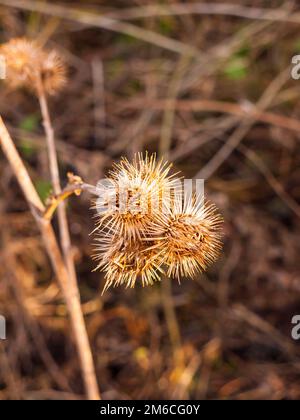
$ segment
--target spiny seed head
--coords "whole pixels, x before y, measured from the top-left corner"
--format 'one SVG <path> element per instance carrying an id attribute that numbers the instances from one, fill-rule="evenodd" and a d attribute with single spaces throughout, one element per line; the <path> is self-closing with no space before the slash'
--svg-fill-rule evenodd
<path id="1" fill-rule="evenodd" d="M 139 278 L 143 286 L 152 284 L 165 274 L 169 277 L 192 277 L 198 272 L 204 271 L 217 257 L 221 248 L 221 231 L 222 219 L 215 206 L 202 199 L 182 197 L 182 190 L 176 190 L 177 181 L 170 173 L 170 166 L 162 162 L 157 163 L 154 155 L 144 157 L 140 154 L 135 156 L 132 163 L 125 159 L 115 166 L 108 179 L 98 187 L 99 198 L 96 204 L 99 219 L 95 230 L 97 243 L 95 259 L 99 261 L 97 268 L 104 270 L 106 282 L 103 290 L 113 286 L 124 284 L 128 287 L 134 287 Z"/>
<path id="2" fill-rule="evenodd" d="M 150 244 L 145 241 L 138 240 L 130 242 L 121 237 L 117 239 L 115 235 L 109 235 L 104 238 L 98 238 L 97 254 L 94 259 L 101 260 L 96 269 L 100 268 L 106 273 L 105 276 L 106 281 L 103 292 L 113 285 L 114 286 L 125 284 L 125 286 L 133 288 L 138 278 L 140 278 L 143 286 L 147 285 L 151 285 L 156 281 L 160 280 L 162 260 L 160 253 L 153 249 Z"/>
<path id="3" fill-rule="evenodd" d="M 187 205 L 176 199 L 177 202 L 169 212 L 163 219 L 163 223 L 152 231 L 154 237 L 157 236 L 157 247 L 163 251 L 163 261 L 167 268 L 167 275 L 171 277 L 176 277 L 179 281 L 181 277 L 194 277 L 196 273 L 204 271 L 213 262 L 217 259 L 221 249 L 221 233 L 222 219 L 218 213 L 215 206 L 202 200 L 197 204 L 191 200 Z"/>
<path id="4" fill-rule="evenodd" d="M 32 88 L 35 82 L 36 72 L 39 67 L 40 59 L 39 57 L 40 53 L 35 41 L 30 41 L 24 38 L 18 38 L 11 40 L 0 47 L 0 54 L 3 55 L 6 61 L 7 71 L 7 82 L 12 88 L 27 87 Z"/>
<path id="5" fill-rule="evenodd" d="M 114 170 L 110 173 L 110 177 L 98 186 L 99 198 L 96 203 L 96 207 L 100 216 L 96 229 L 102 229 L 106 231 L 115 232 L 122 236 L 129 241 L 144 238 L 148 228 L 156 219 L 160 218 L 162 211 L 168 204 L 169 196 L 168 192 L 172 188 L 173 178 L 169 174 L 171 166 L 161 161 L 157 163 L 154 155 L 143 158 L 142 154 L 137 154 L 131 164 L 127 159 L 123 158 L 120 163 L 115 165 Z"/>
<path id="6" fill-rule="evenodd" d="M 25 38 L 15 38 L 4 44 L 0 48 L 0 54 L 5 58 L 7 69 L 6 81 L 10 88 L 26 88 L 35 92 L 38 91 L 39 83 L 42 83 L 45 93 L 52 95 L 58 93 L 64 86 L 66 82 L 66 67 L 63 61 L 56 51 L 50 51 L 41 48 L 37 42 L 29 40 Z"/>
<path id="7" fill-rule="evenodd" d="M 46 92 L 50 95 L 54 95 L 63 89 L 67 81 L 67 73 L 65 64 L 62 59 L 60 55 L 54 50 L 51 51 L 45 54 L 45 58 L 41 67 L 41 76 L 44 87 Z"/>

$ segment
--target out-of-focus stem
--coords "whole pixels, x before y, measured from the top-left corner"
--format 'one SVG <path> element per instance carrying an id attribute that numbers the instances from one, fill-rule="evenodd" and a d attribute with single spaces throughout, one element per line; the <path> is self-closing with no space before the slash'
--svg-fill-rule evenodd
<path id="1" fill-rule="evenodd" d="M 171 280 L 165 277 L 162 282 L 163 294 L 163 303 L 165 315 L 166 320 L 169 333 L 173 348 L 177 351 L 181 348 L 181 337 L 177 319 L 172 298 L 172 289 Z"/>
<path id="2" fill-rule="evenodd" d="M 169 109 L 165 109 L 162 122 L 161 135 L 158 147 L 159 147 L 159 156 L 161 157 L 168 158 L 171 146 L 176 104 L 177 97 L 179 93 L 182 80 L 190 61 L 190 56 L 182 54 L 179 60 L 173 77 L 170 83 L 168 95 L 171 105 Z M 180 330 L 173 301 L 171 280 L 168 278 L 164 278 L 162 282 L 162 297 L 164 312 L 169 334 L 173 349 L 174 361 L 176 365 L 182 362 L 181 341 L 181 337 Z"/>
<path id="3" fill-rule="evenodd" d="M 54 194 L 59 195 L 61 191 L 58 163 L 53 128 L 51 122 L 47 100 L 42 82 L 41 80 L 38 84 L 38 96 L 43 119 L 43 123 L 46 135 L 50 171 Z M 70 277 L 73 281 L 77 282 L 74 262 L 72 252 L 71 243 L 67 219 L 65 204 L 61 202 L 58 207 L 58 220 L 59 224 L 60 240 L 63 251 L 64 257 Z"/>
<path id="4" fill-rule="evenodd" d="M 59 194 L 52 196 L 48 199 L 49 202 L 44 212 L 43 217 L 48 220 L 51 220 L 54 214 L 60 203 L 61 203 L 69 197 L 74 194 L 76 195 L 80 195 L 82 191 L 88 191 L 93 194 L 97 195 L 97 190 L 93 185 L 87 184 L 81 181 L 77 180 L 75 183 L 71 181 Z M 73 176 L 71 173 L 69 176 Z M 80 177 L 75 177 L 78 178 Z"/>
<path id="5" fill-rule="evenodd" d="M 77 283 L 77 279 L 68 224 L 65 204 L 62 200 L 58 206 L 58 215 L 60 238 L 63 254 L 69 277 L 69 286 L 72 290 L 76 299 L 74 297 L 74 303 L 77 309 L 73 312 L 76 316 L 76 320 L 78 332 L 78 341 L 81 334 L 85 337 L 78 342 L 79 346 L 83 344 L 85 348 L 79 348 L 81 359 L 82 370 L 86 379 L 86 385 L 88 394 L 90 399 L 98 399 L 100 398 L 92 355 L 80 305 L 80 297 Z M 54 135 L 54 131 L 51 122 L 47 100 L 42 80 L 39 80 L 38 87 L 38 95 L 46 136 L 49 159 L 50 170 L 54 193 L 55 195 L 59 195 L 61 190 L 58 163 Z M 79 319 L 81 316 L 83 323 Z"/>
<path id="6" fill-rule="evenodd" d="M 67 270 L 58 245 L 56 239 L 53 229 L 49 221 L 39 216 L 45 212 L 45 208 L 39 197 L 22 160 L 11 138 L 1 117 L 0 118 L 0 145 L 11 166 L 27 200 L 41 232 L 45 246 L 62 291 L 70 316 L 71 323 L 74 333 L 77 348 L 81 365 L 82 373 L 88 398 L 96 400 L 100 398 L 91 350 L 81 308 L 80 299 L 77 283 L 70 280 L 70 276 Z"/>

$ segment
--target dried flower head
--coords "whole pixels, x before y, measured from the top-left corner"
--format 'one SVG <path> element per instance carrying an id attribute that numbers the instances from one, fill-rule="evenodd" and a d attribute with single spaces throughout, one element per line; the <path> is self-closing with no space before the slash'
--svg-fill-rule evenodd
<path id="1" fill-rule="evenodd" d="M 101 260 L 96 269 L 101 268 L 105 273 L 106 282 L 103 291 L 104 293 L 111 285 L 116 286 L 124 284 L 128 287 L 134 287 L 138 278 L 140 278 L 143 286 L 147 285 L 151 285 L 156 281 L 160 280 L 160 275 L 162 272 L 162 255 L 156 250 L 152 248 L 151 244 L 141 240 L 131 241 L 124 240 L 122 237 L 118 238 L 114 235 L 109 235 L 103 238 L 98 238 L 98 245 L 96 248 L 97 253 L 94 259 Z"/>
<path id="2" fill-rule="evenodd" d="M 40 82 L 46 93 L 51 95 L 57 93 L 62 89 L 66 82 L 66 69 L 65 64 L 56 51 L 48 51 L 40 47 L 37 42 L 29 40 L 25 38 L 15 38 L 4 44 L 0 48 L 0 54 L 5 58 L 7 69 L 7 74 L 6 81 L 11 88 L 26 88 L 38 92 Z"/>
<path id="3" fill-rule="evenodd" d="M 120 163 L 115 165 L 114 170 L 110 173 L 110 177 L 105 182 L 98 186 L 99 194 L 99 198 L 96 203 L 96 207 L 100 216 L 99 222 L 96 229 L 102 229 L 114 232 L 128 240 L 140 239 L 146 236 L 148 227 L 155 221 L 160 218 L 162 211 L 168 204 L 170 194 L 167 193 L 172 189 L 173 177 L 169 175 L 171 166 L 161 161 L 157 163 L 154 155 L 143 158 L 142 154 L 137 154 L 131 164 L 127 159 L 123 158 Z"/>
<path id="4" fill-rule="evenodd" d="M 218 213 L 215 205 L 209 203 L 203 200 L 199 200 L 198 203 L 194 203 L 192 199 L 186 203 L 180 198 L 175 199 L 174 207 L 170 208 L 169 212 L 162 220 L 161 226 L 156 226 L 152 233 L 154 237 L 158 237 L 157 242 L 159 247 L 163 252 L 163 260 L 167 267 L 167 275 L 171 277 L 176 277 L 179 281 L 181 277 L 194 277 L 196 273 L 204 271 L 213 262 L 217 259 L 221 249 L 221 231 L 222 219 Z"/>
<path id="5" fill-rule="evenodd" d="M 95 207 L 98 212 L 99 221 L 95 230 L 97 234 L 97 243 L 95 259 L 100 261 L 96 269 L 102 269 L 105 273 L 105 291 L 111 286 L 124 284 L 128 287 L 133 287 L 139 278 L 144 285 L 149 285 L 159 280 L 162 274 L 180 279 L 182 277 L 192 277 L 198 272 L 204 271 L 210 263 L 216 260 L 221 248 L 221 228 L 222 220 L 215 206 L 203 200 L 192 197 L 188 200 L 175 190 L 176 181 L 170 173 L 170 165 L 161 161 L 157 163 L 154 155 L 144 157 L 138 153 L 131 164 L 127 159 L 122 159 L 120 163 L 115 166 L 108 179 L 98 187 L 99 198 Z"/>
<path id="6" fill-rule="evenodd" d="M 7 69 L 7 83 L 13 88 L 24 87 L 22 86 L 31 87 L 34 85 L 36 76 L 36 70 L 39 66 L 39 50 L 34 41 L 30 41 L 23 38 L 16 38 L 18 39 L 13 39 L 0 47 L 0 54 L 3 55 L 6 61 Z"/>
<path id="7" fill-rule="evenodd" d="M 60 55 L 54 50 L 45 53 L 45 57 L 43 63 L 41 67 L 41 74 L 42 82 L 44 86 L 45 92 L 51 95 L 54 95 L 63 89 L 67 81 L 67 75 L 66 66 Z"/>

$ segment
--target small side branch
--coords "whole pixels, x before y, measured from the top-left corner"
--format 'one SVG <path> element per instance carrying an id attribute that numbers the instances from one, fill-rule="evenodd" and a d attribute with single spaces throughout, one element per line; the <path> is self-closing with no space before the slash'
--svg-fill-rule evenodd
<path id="1" fill-rule="evenodd" d="M 43 213 L 43 218 L 47 220 L 51 220 L 54 214 L 60 203 L 64 201 L 73 194 L 79 196 L 83 191 L 87 191 L 91 193 L 96 195 L 96 188 L 92 185 L 83 182 L 81 178 L 71 173 L 67 174 L 69 180 L 68 185 L 58 194 L 51 195 L 47 200 L 47 204 L 46 208 Z"/>
<path id="2" fill-rule="evenodd" d="M 69 281 L 69 275 L 52 227 L 50 221 L 38 215 L 43 214 L 46 210 L 37 193 L 24 164 L 19 154 L 1 117 L 0 118 L 0 145 L 13 170 L 16 177 L 34 216 L 42 236 L 43 241 L 57 278 L 69 312 L 71 324 L 74 332 L 75 341 L 81 365 L 82 373 L 87 393 L 89 399 L 100 399 L 93 360 L 90 346 L 82 312 L 78 287 L 76 283 Z"/>

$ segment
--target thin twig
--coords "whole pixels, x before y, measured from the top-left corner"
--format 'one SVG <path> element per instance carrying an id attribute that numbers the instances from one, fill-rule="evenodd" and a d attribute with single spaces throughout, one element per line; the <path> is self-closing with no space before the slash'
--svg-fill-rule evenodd
<path id="1" fill-rule="evenodd" d="M 3 379 L 6 383 L 10 391 L 11 397 L 12 399 L 21 400 L 21 394 L 22 396 L 21 388 L 21 384 L 19 378 L 16 377 L 15 370 L 11 365 L 10 359 L 9 359 L 7 350 L 5 346 L 1 344 L 0 349 L 1 373 L 1 375 Z"/>
<path id="2" fill-rule="evenodd" d="M 196 48 L 184 43 L 167 37 L 155 32 L 141 28 L 132 24 L 115 20 L 100 14 L 93 13 L 70 7 L 66 7 L 51 3 L 51 4 L 39 1 L 29 0 L 25 2 L 22 0 L 0 0 L 0 4 L 25 10 L 33 11 L 52 16 L 57 16 L 62 18 L 80 23 L 84 25 L 93 26 L 125 34 L 165 49 L 181 54 L 186 54 L 197 55 L 200 53 Z"/>
<path id="3" fill-rule="evenodd" d="M 300 13 L 294 13 L 289 16 L 286 15 L 281 8 L 261 8 L 250 6 L 244 6 L 236 4 L 218 3 L 219 4 L 203 3 L 197 3 L 186 3 L 182 4 L 178 3 L 162 5 L 163 4 L 148 5 L 122 9 L 117 11 L 106 13 L 105 16 L 115 19 L 122 20 L 130 20 L 162 16 L 204 15 L 216 15 L 231 16 L 249 19 L 260 20 L 266 20 L 283 22 L 298 23 L 300 22 Z"/>
<path id="4" fill-rule="evenodd" d="M 223 163 L 237 147 L 256 121 L 255 116 L 249 116 L 242 120 L 241 124 L 239 125 L 226 142 L 206 165 L 195 175 L 195 178 L 202 179 L 208 179 Z M 256 107 L 259 111 L 263 110 L 269 106 L 276 95 L 289 78 L 290 69 L 288 68 L 281 72 L 270 84 L 267 89 L 266 89 L 257 103 Z"/>
<path id="5" fill-rule="evenodd" d="M 176 362 L 181 361 L 181 356 L 182 356 L 180 351 L 181 347 L 181 337 L 180 330 L 175 310 L 173 302 L 172 290 L 172 286 L 170 278 L 162 278 L 162 295 L 164 312 L 169 334 L 171 341 L 172 346 L 174 350 L 174 359 Z"/>
<path id="6" fill-rule="evenodd" d="M 165 110 L 162 123 L 161 133 L 159 147 L 159 156 L 167 158 L 170 150 L 171 144 L 175 113 L 175 109 L 176 99 L 179 93 L 183 76 L 184 76 L 187 66 L 190 61 L 190 57 L 186 55 L 182 55 L 180 58 L 169 88 L 169 95 L 171 104 L 170 108 Z M 173 301 L 172 290 L 172 284 L 170 278 L 163 278 L 162 283 L 162 298 L 165 317 L 171 342 L 173 349 L 174 364 L 177 366 L 178 364 L 182 364 L 183 361 L 181 349 L 181 336 L 180 329 Z"/>
<path id="7" fill-rule="evenodd" d="M 45 92 L 43 86 L 41 79 L 38 84 L 38 97 L 43 118 L 43 123 L 46 135 L 46 139 L 49 159 L 49 163 L 51 178 L 54 194 L 59 195 L 61 191 L 59 171 L 56 148 L 53 129 L 50 117 L 49 109 Z M 61 203 L 58 208 L 58 215 L 60 238 L 64 256 L 69 274 L 73 281 L 77 282 L 73 256 L 72 257 L 71 243 L 66 213 L 66 209 L 64 203 Z"/>
<path id="8" fill-rule="evenodd" d="M 54 131 L 51 122 L 49 110 L 46 96 L 42 81 L 39 79 L 38 88 L 38 97 L 43 118 L 43 122 L 45 130 L 49 160 L 51 178 L 55 195 L 59 195 L 61 191 L 59 171 L 56 148 L 54 136 Z M 60 238 L 60 242 L 62 247 L 64 259 L 67 269 L 69 277 L 69 284 L 72 283 L 72 287 L 78 296 L 79 298 L 79 293 L 75 266 L 67 218 L 65 203 L 62 201 L 58 201 L 58 217 Z M 89 384 L 88 395 L 93 399 L 99 399 L 99 394 L 94 366 L 92 366 L 91 376 L 93 374 L 93 379 Z M 78 310 L 81 310 L 80 305 Z M 87 344 L 89 345 L 88 339 Z"/>
<path id="9" fill-rule="evenodd" d="M 80 195 L 82 191 L 88 191 L 93 194 L 97 195 L 97 188 L 89 184 L 77 181 L 76 183 L 69 183 L 59 194 L 50 196 L 47 201 L 48 201 L 47 206 L 42 216 L 47 220 L 51 220 L 56 210 L 60 205 L 63 202 L 69 197 L 74 194 L 76 195 Z"/>
<path id="10" fill-rule="evenodd" d="M 105 137 L 104 132 L 106 118 L 105 107 L 105 102 L 104 95 L 105 97 L 104 80 L 104 73 L 103 64 L 102 60 L 98 57 L 93 59 L 91 66 L 92 68 L 93 92 L 94 108 L 95 139 L 98 141 L 100 140 L 105 141 Z"/>
<path id="11" fill-rule="evenodd" d="M 77 285 L 69 281 L 69 276 L 67 271 L 51 224 L 40 215 L 44 213 L 45 208 L 38 195 L 21 158 L 11 138 L 1 117 L 0 118 L 0 143 L 4 153 L 10 164 L 34 216 L 41 233 L 46 249 L 59 283 L 69 311 L 71 324 L 74 332 L 75 340 L 81 364 L 82 372 L 87 394 L 89 399 L 100 399 L 98 389 L 91 350 L 81 308 L 79 292 Z"/>
<path id="12" fill-rule="evenodd" d="M 258 169 L 265 178 L 271 187 L 278 196 L 286 206 L 292 210 L 297 217 L 300 218 L 300 206 L 285 190 L 282 184 L 275 177 L 268 167 L 264 163 L 262 159 L 253 150 L 249 149 L 242 144 L 238 145 L 238 150 Z"/>
<path id="13" fill-rule="evenodd" d="M 164 156 L 167 158 L 171 147 L 172 139 L 172 134 L 174 123 L 176 103 L 177 98 L 180 88 L 183 77 L 185 73 L 190 62 L 190 56 L 182 55 L 179 60 L 173 77 L 170 83 L 169 90 L 168 99 L 169 107 L 164 109 L 163 121 L 162 125 L 161 132 L 159 147 L 159 152 L 160 156 Z"/>
<path id="14" fill-rule="evenodd" d="M 60 369 L 47 347 L 47 344 L 44 337 L 38 322 L 31 316 L 24 303 L 24 299 L 22 287 L 19 280 L 19 273 L 13 268 L 17 266 L 15 259 L 15 256 L 10 254 L 9 250 L 5 250 L 4 256 L 7 268 L 7 275 L 4 280 L 8 289 L 11 289 L 11 293 L 15 299 L 19 307 L 25 327 L 34 341 L 40 357 L 51 376 L 56 383 L 62 390 L 72 392 L 67 379 Z"/>
<path id="15" fill-rule="evenodd" d="M 195 100 L 177 99 L 175 105 L 171 99 L 161 99 L 148 101 L 144 99 L 136 99 L 119 104 L 120 110 L 125 109 L 142 109 L 140 108 L 159 110 L 167 110 L 175 108 L 176 111 L 191 112 L 212 112 L 236 115 L 242 117 L 253 116 L 258 121 L 270 124 L 280 128 L 283 128 L 300 133 L 300 121 L 294 118 L 272 112 L 259 110 L 253 105 L 249 103 L 237 103 L 224 101 L 203 99 Z"/>

